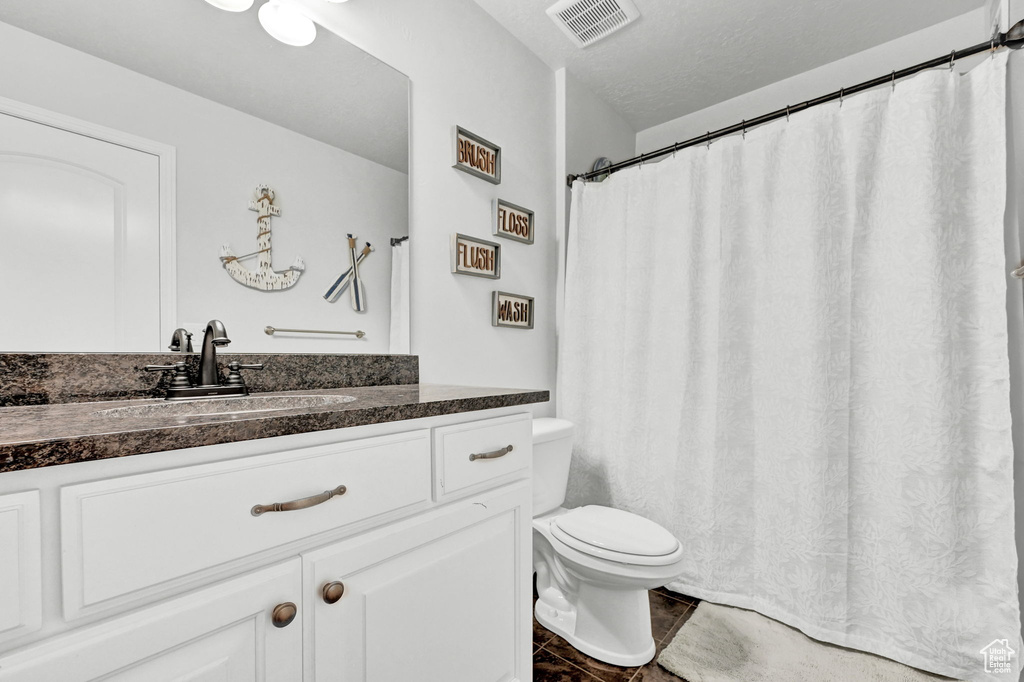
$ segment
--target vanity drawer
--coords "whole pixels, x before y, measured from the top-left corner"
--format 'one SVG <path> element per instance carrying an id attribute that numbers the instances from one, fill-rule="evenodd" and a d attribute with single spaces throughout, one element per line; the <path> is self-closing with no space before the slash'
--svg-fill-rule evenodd
<path id="1" fill-rule="evenodd" d="M 435 499 L 440 500 L 469 493 L 530 475 L 532 460 L 532 418 L 530 414 L 521 414 L 438 428 L 434 429 Z"/>
<path id="2" fill-rule="evenodd" d="M 384 521 L 416 505 L 430 503 L 430 441 L 428 429 L 411 432 L 70 486 L 61 489 L 64 606 L 67 619 L 89 614 L 142 595 L 141 591 L 158 586 L 169 589 L 196 573 L 351 524 L 367 527 Z M 346 487 L 345 493 L 298 510 L 252 514 L 255 505 L 270 505 L 308 498 L 341 485 Z"/>

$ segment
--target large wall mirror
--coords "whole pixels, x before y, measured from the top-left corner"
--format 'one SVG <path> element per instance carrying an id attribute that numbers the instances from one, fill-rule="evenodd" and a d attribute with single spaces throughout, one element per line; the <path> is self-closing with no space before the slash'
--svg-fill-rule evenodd
<path id="1" fill-rule="evenodd" d="M 222 11 L 201 0 L 102 0 L 4 0 L 0 5 L 0 202 L 0 352 L 155 352 L 167 349 L 173 329 L 183 327 L 194 334 L 197 349 L 207 320 L 222 319 L 232 341 L 231 352 L 387 353 L 399 350 L 388 343 L 392 327 L 407 329 L 408 291 L 392 289 L 392 258 L 408 258 L 408 165 L 409 79 L 321 27 L 309 47 L 289 47 L 268 36 L 257 20 L 258 5 L 241 14 Z M 269 217 L 271 249 L 236 262 L 255 272 L 266 253 L 275 271 L 286 272 L 301 260 L 305 267 L 295 285 L 265 292 L 236 282 L 223 266 L 222 245 L 239 257 L 261 250 L 259 215 L 249 208 L 259 185 L 272 186 L 278 216 Z M 356 312 L 348 290 L 331 303 L 323 297 L 349 266 L 349 233 L 357 237 L 357 255 L 369 241 L 373 249 L 359 265 L 364 310 Z M 366 332 L 364 337 L 264 331 L 268 328 Z"/>

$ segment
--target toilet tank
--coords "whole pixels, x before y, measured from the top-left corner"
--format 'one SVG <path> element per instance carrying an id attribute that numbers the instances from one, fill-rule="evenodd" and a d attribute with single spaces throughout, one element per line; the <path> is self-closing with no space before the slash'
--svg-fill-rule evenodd
<path id="1" fill-rule="evenodd" d="M 557 508 L 564 502 L 572 450 L 574 425 L 566 420 L 550 418 L 533 419 L 533 516 L 539 516 Z"/>

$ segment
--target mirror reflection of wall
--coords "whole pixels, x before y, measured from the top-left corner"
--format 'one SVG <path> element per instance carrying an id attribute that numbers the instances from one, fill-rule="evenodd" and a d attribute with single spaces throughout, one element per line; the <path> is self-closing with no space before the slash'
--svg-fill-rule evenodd
<path id="1" fill-rule="evenodd" d="M 136 0 L 72 1 L 5 0 L 0 9 L 0 69 L 0 146 L 0 351 L 165 351 L 173 329 L 182 325 L 200 337 L 207 319 L 223 320 L 236 352 L 389 353 L 392 302 L 391 239 L 408 235 L 408 78 L 325 30 L 306 48 L 282 46 L 261 29 L 255 12 L 225 13 L 203 2 L 140 3 Z M 271 219 L 273 268 L 284 271 L 300 255 L 306 266 L 298 282 L 288 290 L 265 292 L 245 287 L 228 277 L 218 256 L 225 243 L 239 256 L 257 250 L 257 215 L 247 207 L 258 184 L 273 186 L 281 215 Z M 360 268 L 366 300 L 366 312 L 354 312 L 347 293 L 330 304 L 322 296 L 349 264 L 347 232 L 375 246 Z M 366 331 L 365 338 L 263 332 L 266 327 Z M 396 291 L 401 306 L 407 308 L 408 291 Z M 242 262 L 255 270 L 255 257 Z"/>

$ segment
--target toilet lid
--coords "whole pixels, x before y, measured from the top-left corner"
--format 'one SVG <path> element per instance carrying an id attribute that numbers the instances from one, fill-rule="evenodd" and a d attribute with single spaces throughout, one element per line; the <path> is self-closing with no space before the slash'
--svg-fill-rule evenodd
<path id="1" fill-rule="evenodd" d="M 626 554 L 644 557 L 656 557 L 670 555 L 679 548 L 679 542 L 671 533 L 656 523 L 640 516 L 624 511 L 602 506 L 591 505 L 578 508 L 556 518 L 552 524 L 564 534 L 584 544 L 608 552 Z"/>

